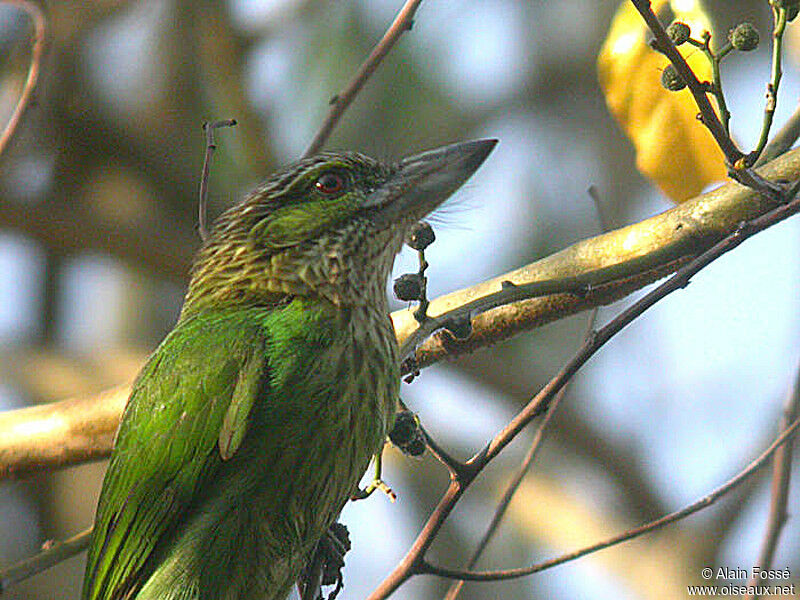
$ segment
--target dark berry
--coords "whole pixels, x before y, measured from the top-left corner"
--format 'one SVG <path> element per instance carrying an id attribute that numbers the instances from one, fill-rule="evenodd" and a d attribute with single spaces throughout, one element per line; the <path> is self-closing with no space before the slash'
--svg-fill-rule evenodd
<path id="1" fill-rule="evenodd" d="M 406 273 L 395 279 L 393 286 L 393 291 L 397 298 L 403 301 L 414 301 L 420 299 L 422 284 L 420 275 L 416 273 Z"/>
<path id="2" fill-rule="evenodd" d="M 419 251 L 425 250 L 427 247 L 435 241 L 435 235 L 433 230 L 429 223 L 422 221 L 420 221 L 413 226 L 406 237 L 406 243 L 412 248 Z"/>
<path id="3" fill-rule="evenodd" d="M 686 87 L 686 83 L 682 76 L 677 71 L 673 65 L 669 64 L 663 69 L 661 77 L 661 82 L 663 87 L 670 91 L 679 91 Z"/>

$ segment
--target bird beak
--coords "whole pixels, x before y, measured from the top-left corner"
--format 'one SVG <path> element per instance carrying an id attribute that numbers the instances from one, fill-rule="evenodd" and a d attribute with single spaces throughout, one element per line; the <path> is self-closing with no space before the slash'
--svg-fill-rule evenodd
<path id="1" fill-rule="evenodd" d="M 365 206 L 379 208 L 376 218 L 387 225 L 398 223 L 402 221 L 415 222 L 423 218 L 439 206 L 459 188 L 480 166 L 498 142 L 495 138 L 457 143 L 428 151 L 403 159 L 396 167 L 393 173 L 385 183 L 368 197 Z"/>

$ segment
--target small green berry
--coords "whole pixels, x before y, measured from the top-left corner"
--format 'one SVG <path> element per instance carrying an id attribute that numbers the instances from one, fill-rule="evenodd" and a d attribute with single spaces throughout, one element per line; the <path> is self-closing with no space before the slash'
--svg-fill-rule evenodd
<path id="1" fill-rule="evenodd" d="M 662 72 L 661 79 L 662 86 L 669 91 L 679 91 L 686 87 L 686 83 L 682 76 L 677 71 L 673 65 L 669 63 Z"/>
<path id="2" fill-rule="evenodd" d="M 435 241 L 435 235 L 432 228 L 428 222 L 420 221 L 413 226 L 406 237 L 406 243 L 412 248 L 418 251 L 424 250 Z"/>
<path id="3" fill-rule="evenodd" d="M 393 291 L 397 298 L 403 301 L 412 301 L 419 300 L 421 295 L 422 287 L 421 277 L 416 273 L 406 273 L 395 279 L 393 286 Z"/>
<path id="4" fill-rule="evenodd" d="M 680 46 L 689 40 L 691 33 L 690 27 L 685 23 L 678 21 L 674 21 L 667 27 L 666 32 L 668 36 L 675 46 Z"/>
<path id="5" fill-rule="evenodd" d="M 737 50 L 746 52 L 755 49 L 759 43 L 759 34 L 756 28 L 750 22 L 743 22 L 730 31 L 728 37 L 731 44 Z"/>

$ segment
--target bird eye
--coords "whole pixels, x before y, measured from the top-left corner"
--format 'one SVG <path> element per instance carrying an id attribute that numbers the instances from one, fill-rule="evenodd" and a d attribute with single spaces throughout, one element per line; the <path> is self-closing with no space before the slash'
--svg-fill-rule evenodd
<path id="1" fill-rule="evenodd" d="M 315 183 L 315 188 L 322 193 L 328 195 L 332 195 L 339 194 L 345 190 L 346 184 L 345 176 L 339 172 L 333 171 L 329 171 L 319 176 Z"/>

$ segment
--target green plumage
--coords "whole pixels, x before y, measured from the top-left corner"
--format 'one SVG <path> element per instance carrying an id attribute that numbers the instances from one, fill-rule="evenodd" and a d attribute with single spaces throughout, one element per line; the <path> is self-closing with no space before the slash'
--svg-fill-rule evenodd
<path id="1" fill-rule="evenodd" d="M 452 146 L 388 166 L 354 153 L 325 154 L 290 166 L 222 216 L 197 258 L 184 308 L 176 326 L 150 358 L 135 383 L 120 426 L 99 503 L 84 583 L 83 600 L 284 600 L 318 542 L 354 491 L 372 455 L 380 451 L 393 422 L 399 383 L 397 348 L 384 290 L 391 264 L 408 228 L 443 201 L 478 167 L 495 143 L 491 140 Z"/>

